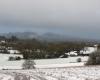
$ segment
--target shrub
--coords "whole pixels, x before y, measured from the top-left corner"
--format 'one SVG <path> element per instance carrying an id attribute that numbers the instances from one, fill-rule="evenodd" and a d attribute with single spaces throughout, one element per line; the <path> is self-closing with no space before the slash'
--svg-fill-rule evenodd
<path id="1" fill-rule="evenodd" d="M 16 55 L 15 60 L 21 60 L 21 57 L 17 56 Z"/>
<path id="2" fill-rule="evenodd" d="M 8 60 L 10 61 L 14 61 L 16 59 L 14 57 L 10 56 Z"/>
<path id="3" fill-rule="evenodd" d="M 86 64 L 87 65 L 100 65 L 100 51 L 97 51 L 89 55 L 89 58 Z"/>
<path id="4" fill-rule="evenodd" d="M 21 60 L 21 57 L 17 56 L 16 57 L 10 56 L 8 60 L 11 61 Z"/>
<path id="5" fill-rule="evenodd" d="M 82 62 L 81 58 L 79 58 L 78 57 L 77 62 Z"/>
<path id="6" fill-rule="evenodd" d="M 24 70 L 25 69 L 35 69 L 35 65 L 34 67 L 35 63 L 33 60 L 25 60 L 25 61 L 22 66 Z"/>

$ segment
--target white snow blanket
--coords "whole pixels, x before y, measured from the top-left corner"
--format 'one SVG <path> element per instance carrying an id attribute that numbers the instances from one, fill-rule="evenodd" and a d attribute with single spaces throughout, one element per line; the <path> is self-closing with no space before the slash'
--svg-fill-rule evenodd
<path id="1" fill-rule="evenodd" d="M 5 71 L 1 70 L 0 73 L 0 80 L 100 80 L 100 66 L 91 66 L 89 67 L 77 67 L 61 68 L 49 68 L 43 69 L 27 70 L 3 70 Z"/>

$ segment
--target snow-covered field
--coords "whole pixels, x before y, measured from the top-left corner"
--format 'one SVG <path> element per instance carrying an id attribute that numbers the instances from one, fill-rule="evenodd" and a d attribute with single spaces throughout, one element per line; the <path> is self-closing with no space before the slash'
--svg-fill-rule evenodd
<path id="1" fill-rule="evenodd" d="M 0 80 L 100 80 L 100 66 L 91 66 L 89 67 L 78 67 L 62 68 L 52 68 L 44 69 L 28 70 L 3 70 L 5 71 L 1 70 L 0 73 Z"/>
<path id="2" fill-rule="evenodd" d="M 83 66 L 84 65 L 84 61 L 85 63 L 88 59 L 88 57 L 84 57 L 78 56 L 79 57 L 74 57 L 64 58 L 50 59 L 46 59 L 34 60 L 35 64 L 36 62 L 36 67 L 39 68 L 43 68 L 58 67 L 65 67 L 69 66 L 67 67 L 72 66 Z M 14 61 L 8 61 L 8 58 L 11 56 L 16 57 L 14 56 L 18 56 L 22 57 L 22 55 L 8 54 L 0 54 L 0 69 L 21 69 L 22 67 L 22 63 L 23 65 L 24 60 Z M 82 62 L 83 63 L 77 63 L 77 59 L 80 58 L 81 58 Z"/>
<path id="3" fill-rule="evenodd" d="M 34 70 L 0 70 L 0 80 L 100 80 L 100 66 L 85 67 L 84 64 L 84 62 L 86 62 L 88 58 L 89 57 L 70 57 L 68 58 L 49 59 L 45 59 L 35 60 L 33 61 L 37 64 L 35 65 L 36 69 Z M 8 61 L 8 57 L 11 56 L 17 56 L 19 55 L 9 54 L 11 55 L 7 54 L 0 54 L 0 68 L 3 69 L 19 69 L 23 68 L 21 67 L 24 61 L 25 60 L 17 61 Z M 80 58 L 82 59 L 82 62 L 78 63 L 77 64 L 77 59 Z M 19 56 L 21 56 L 20 54 Z"/>
<path id="4" fill-rule="evenodd" d="M 84 66 L 84 64 L 88 59 L 88 57 L 79 57 L 81 56 L 75 57 L 64 58 L 52 59 L 45 59 L 35 60 L 33 61 L 37 64 L 35 65 L 36 69 L 34 70 L 21 70 L 22 69 L 22 65 L 24 61 L 25 60 L 15 61 L 8 61 L 8 57 L 11 56 L 18 56 L 18 55 L 10 54 L 11 55 L 7 54 L 0 54 L 0 69 L 11 69 L 11 70 L 0 70 L 0 80 L 100 80 L 100 66 L 92 66 L 88 67 Z M 79 62 L 78 64 L 77 59 L 80 58 L 82 59 L 82 62 Z M 20 70 L 16 70 L 15 69 L 19 69 Z M 21 55 L 19 55 L 19 56 L 23 56 Z M 13 71 L 12 69 L 14 69 L 14 70 Z"/>

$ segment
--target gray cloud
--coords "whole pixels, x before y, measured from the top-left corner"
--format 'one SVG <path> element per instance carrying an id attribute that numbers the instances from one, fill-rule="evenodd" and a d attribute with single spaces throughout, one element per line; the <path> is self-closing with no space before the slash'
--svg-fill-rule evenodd
<path id="1" fill-rule="evenodd" d="M 59 32 L 61 28 L 63 31 L 68 34 L 71 35 L 87 36 L 87 35 L 94 34 L 96 37 L 98 32 L 99 32 L 98 29 L 100 29 L 100 4 L 99 6 L 100 0 L 0 0 L 0 25 L 4 25 L 4 26 L 22 28 L 28 29 L 29 28 L 31 29 L 35 28 L 40 29 L 44 28 L 44 30 L 49 30 L 49 29 L 53 30 L 53 27 L 55 30 L 60 29 L 58 30 Z M 79 34 L 80 32 L 80 35 Z"/>

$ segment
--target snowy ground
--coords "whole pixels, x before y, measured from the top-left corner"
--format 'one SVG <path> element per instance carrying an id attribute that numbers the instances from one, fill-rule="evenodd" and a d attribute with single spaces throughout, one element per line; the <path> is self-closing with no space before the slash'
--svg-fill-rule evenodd
<path id="1" fill-rule="evenodd" d="M 35 65 L 36 69 L 34 70 L 20 70 L 22 69 L 22 65 L 24 61 L 25 60 L 15 61 L 8 61 L 8 57 L 11 56 L 18 56 L 18 55 L 8 54 L 0 54 L 0 69 L 12 69 L 10 70 L 0 70 L 0 80 L 100 80 L 100 66 L 85 67 L 84 64 L 88 59 L 88 57 L 72 57 L 66 58 L 50 59 L 45 59 L 35 60 L 33 61 L 37 64 Z M 82 62 L 78 63 L 77 64 L 77 59 L 80 58 L 82 59 Z M 21 69 L 19 70 L 15 70 L 16 69 Z M 19 56 L 23 56 L 21 55 L 19 55 Z M 14 70 L 12 70 L 13 68 Z"/>
<path id="2" fill-rule="evenodd" d="M 50 69 L 52 68 L 44 69 L 28 70 L 3 70 L 5 71 L 1 70 L 0 73 L 0 80 L 100 80 L 100 66 L 91 66 L 89 67 L 78 67 L 62 68 L 54 68 Z"/>
<path id="3" fill-rule="evenodd" d="M 34 60 L 35 64 L 36 62 L 36 67 L 39 68 L 43 68 L 58 67 L 65 67 L 69 66 L 67 67 L 74 66 L 84 66 L 84 61 L 85 63 L 88 59 L 88 57 L 84 57 L 78 56 L 79 57 L 74 57 L 64 58 L 50 59 L 46 59 Z M 8 61 L 8 59 L 10 56 L 14 56 L 12 57 L 17 56 L 23 57 L 22 56 L 22 55 L 8 54 L 0 54 L 0 69 L 21 69 L 22 67 L 22 63 L 23 65 L 24 60 L 16 61 Z M 80 58 L 81 58 L 82 62 L 83 63 L 77 63 L 77 59 Z"/>

